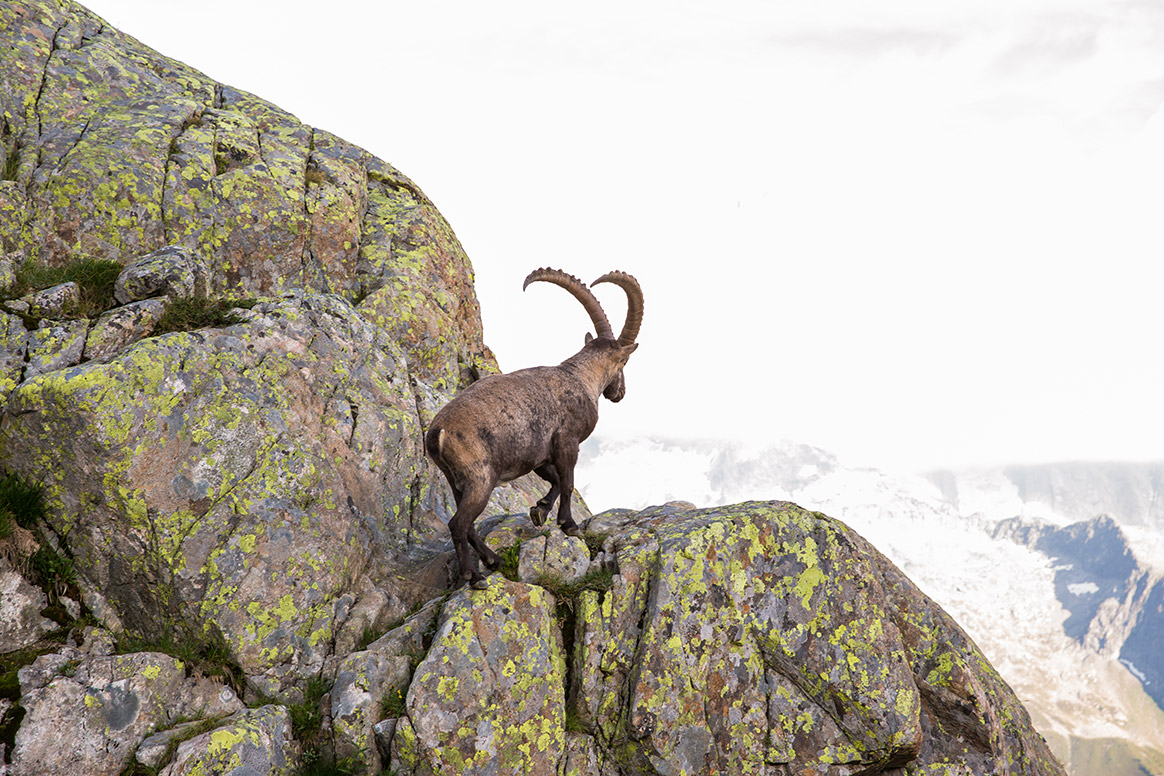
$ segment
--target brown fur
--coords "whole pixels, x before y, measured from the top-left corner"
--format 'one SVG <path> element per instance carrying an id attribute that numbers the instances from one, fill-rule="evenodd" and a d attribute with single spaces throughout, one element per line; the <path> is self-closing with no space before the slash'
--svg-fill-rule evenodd
<path id="1" fill-rule="evenodd" d="M 474 569 L 468 550 L 470 543 L 487 567 L 495 570 L 501 561 L 477 535 L 473 523 L 486 506 L 494 487 L 533 471 L 550 483 L 551 489 L 529 512 L 536 525 L 541 524 L 561 494 L 557 523 L 566 534 L 578 535 L 579 529 L 571 517 L 570 500 L 579 445 L 591 434 L 598 420 L 598 397 L 603 394 L 617 402 L 626 390 L 622 370 L 638 343 L 623 345 L 611 338 L 589 338 L 581 351 L 557 366 L 532 368 L 483 378 L 465 389 L 436 414 L 426 434 L 425 445 L 428 455 L 444 473 L 452 489 L 458 509 L 449 523 L 462 577 L 477 587 L 484 587 L 484 577 Z"/>

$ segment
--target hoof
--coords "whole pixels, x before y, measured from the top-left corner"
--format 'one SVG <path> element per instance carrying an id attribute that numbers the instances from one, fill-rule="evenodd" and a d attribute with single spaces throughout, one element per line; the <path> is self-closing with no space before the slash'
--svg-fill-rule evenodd
<path id="1" fill-rule="evenodd" d="M 541 527 L 545 522 L 548 512 L 547 510 L 539 506 L 536 505 L 530 509 L 529 514 L 531 520 L 536 527 Z"/>
<path id="2" fill-rule="evenodd" d="M 486 558 L 482 558 L 482 564 L 491 571 L 497 571 L 502 564 L 502 559 L 498 556 L 494 555 L 492 561 Z"/>
<path id="3" fill-rule="evenodd" d="M 584 538 L 581 529 L 576 525 L 564 526 L 560 526 L 563 533 L 567 536 L 579 538 Z"/>
<path id="4" fill-rule="evenodd" d="M 484 590 L 488 588 L 488 584 L 486 579 L 482 577 L 482 578 L 475 579 L 470 582 L 470 588 L 478 590 Z"/>

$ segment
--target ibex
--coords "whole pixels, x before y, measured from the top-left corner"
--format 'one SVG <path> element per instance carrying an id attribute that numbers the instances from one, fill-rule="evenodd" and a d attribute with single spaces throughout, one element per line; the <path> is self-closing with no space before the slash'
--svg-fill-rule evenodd
<path id="1" fill-rule="evenodd" d="M 627 318 L 617 340 L 598 301 L 584 282 L 560 270 L 541 268 L 529 274 L 522 289 L 539 280 L 562 286 L 582 304 L 595 326 L 597 337 L 586 334 L 583 349 L 557 366 L 528 368 L 510 373 L 486 376 L 463 390 L 436 414 L 425 436 L 425 451 L 446 476 L 457 506 L 449 525 L 462 578 L 478 590 L 486 587 L 485 577 L 475 569 L 469 551 L 470 543 L 488 570 L 497 570 L 501 560 L 479 537 L 474 526 L 495 487 L 532 471 L 548 482 L 551 488 L 528 513 L 536 526 L 542 525 L 560 495 L 557 523 L 566 535 L 578 536 L 580 532 L 571 515 L 571 498 L 579 446 L 597 426 L 599 395 L 618 403 L 625 394 L 624 366 L 635 349 L 643 313 L 643 294 L 636 279 L 617 270 L 599 277 L 592 285 L 607 282 L 621 286 L 628 298 Z"/>

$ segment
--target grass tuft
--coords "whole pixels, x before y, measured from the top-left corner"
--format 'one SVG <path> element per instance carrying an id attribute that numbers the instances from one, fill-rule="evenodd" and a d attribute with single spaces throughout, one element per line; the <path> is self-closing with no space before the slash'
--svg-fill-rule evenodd
<path id="1" fill-rule="evenodd" d="M 520 543 L 515 545 L 501 549 L 497 554 L 501 559 L 501 565 L 498 570 L 505 577 L 512 581 L 519 581 L 518 576 L 518 567 L 520 555 Z"/>
<path id="2" fill-rule="evenodd" d="M 234 312 L 234 308 L 251 308 L 258 302 L 253 299 L 220 299 L 184 298 L 173 300 L 153 330 L 154 335 L 176 332 L 190 331 L 207 327 L 223 327 L 244 322 L 246 320 Z"/>
<path id="3" fill-rule="evenodd" d="M 66 317 L 94 318 L 116 305 L 113 294 L 116 281 L 123 268 L 117 261 L 80 257 L 61 267 L 47 267 L 27 262 L 16 271 L 16 282 L 4 292 L 3 299 L 15 299 L 34 291 L 69 282 L 77 283 L 80 292 L 79 299 L 75 309 L 66 311 Z"/>
<path id="4" fill-rule="evenodd" d="M 33 483 L 14 473 L 1 473 L 0 478 L 0 512 L 6 512 L 15 523 L 26 529 L 31 529 L 46 516 L 46 506 L 43 484 Z"/>

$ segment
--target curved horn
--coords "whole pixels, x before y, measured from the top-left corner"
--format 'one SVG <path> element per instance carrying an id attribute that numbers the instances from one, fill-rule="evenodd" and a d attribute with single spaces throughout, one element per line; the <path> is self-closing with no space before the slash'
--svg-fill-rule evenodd
<path id="1" fill-rule="evenodd" d="M 580 279 L 560 270 L 548 268 L 543 268 L 532 271 L 523 282 L 523 291 L 534 281 L 544 281 L 553 283 L 563 288 L 572 294 L 583 306 L 594 324 L 598 338 L 613 338 L 613 332 L 610 324 L 600 304 L 590 289 Z"/>
<path id="2" fill-rule="evenodd" d="M 615 270 L 605 274 L 593 282 L 591 286 L 606 282 L 612 283 L 622 288 L 627 295 L 628 303 L 627 316 L 622 330 L 618 337 L 619 343 L 624 346 L 634 343 L 641 326 L 644 307 L 644 302 L 642 290 L 637 280 L 632 276 L 624 272 Z"/>

